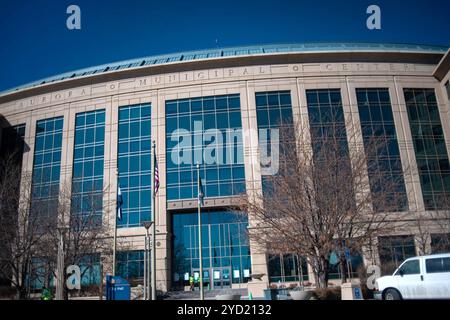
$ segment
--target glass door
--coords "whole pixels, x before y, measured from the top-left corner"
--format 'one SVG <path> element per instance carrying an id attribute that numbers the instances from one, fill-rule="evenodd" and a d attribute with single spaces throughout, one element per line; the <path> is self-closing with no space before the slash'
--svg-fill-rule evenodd
<path id="1" fill-rule="evenodd" d="M 203 268 L 203 282 L 204 290 L 207 290 L 211 282 L 211 273 L 209 268 L 205 268 L 204 270 Z M 199 289 L 200 283 L 200 269 L 196 268 L 193 269 L 194 279 L 194 284 L 195 290 Z"/>
<path id="2" fill-rule="evenodd" d="M 231 288 L 231 268 L 227 267 L 223 267 L 225 268 L 222 268 L 222 288 Z"/>
<path id="3" fill-rule="evenodd" d="M 222 286 L 222 268 L 214 268 L 213 271 L 213 288 L 216 289 L 220 289 Z"/>
<path id="4" fill-rule="evenodd" d="M 231 287 L 231 268 L 229 267 L 221 267 L 217 268 L 213 268 L 213 281 L 214 289 L 232 288 Z"/>

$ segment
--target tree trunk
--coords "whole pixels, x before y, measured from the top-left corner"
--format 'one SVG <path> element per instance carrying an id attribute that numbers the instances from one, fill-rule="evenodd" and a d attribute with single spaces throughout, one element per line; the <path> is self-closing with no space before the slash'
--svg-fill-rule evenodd
<path id="1" fill-rule="evenodd" d="M 25 287 L 21 287 L 17 289 L 18 297 L 19 300 L 24 300 L 28 299 L 27 288 Z"/>
<path id="2" fill-rule="evenodd" d="M 318 288 L 324 289 L 322 288 L 328 288 L 329 272 L 329 260 L 322 256 L 320 260 L 318 265 L 319 267 L 317 271 L 318 284 L 317 282 Z"/>
<path id="3" fill-rule="evenodd" d="M 347 272 L 347 261 L 345 257 L 345 255 L 341 254 L 339 259 L 340 269 L 341 279 L 342 283 L 346 283 L 349 276 Z"/>

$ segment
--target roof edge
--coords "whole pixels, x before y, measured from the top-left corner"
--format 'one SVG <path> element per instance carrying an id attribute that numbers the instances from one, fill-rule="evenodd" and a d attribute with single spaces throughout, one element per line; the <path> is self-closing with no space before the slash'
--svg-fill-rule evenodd
<path id="1" fill-rule="evenodd" d="M 418 44 L 374 43 L 356 43 L 315 42 L 313 43 L 293 43 L 241 46 L 189 51 L 169 54 L 164 54 L 126 60 L 94 66 L 67 72 L 48 77 L 34 81 L 0 92 L 0 97 L 4 97 L 11 94 L 21 92 L 47 84 L 57 83 L 71 79 L 80 79 L 86 76 L 92 76 L 112 73 L 119 71 L 137 69 L 151 66 L 210 60 L 223 59 L 235 57 L 255 56 L 279 54 L 297 54 L 306 53 L 311 54 L 318 53 L 358 53 L 371 52 L 425 54 L 443 54 L 448 53 L 449 46 L 425 45 Z"/>
<path id="2" fill-rule="evenodd" d="M 436 68 L 433 73 L 433 76 L 437 78 L 440 81 L 442 81 L 450 70 L 450 48 L 445 55 L 443 57 Z"/>

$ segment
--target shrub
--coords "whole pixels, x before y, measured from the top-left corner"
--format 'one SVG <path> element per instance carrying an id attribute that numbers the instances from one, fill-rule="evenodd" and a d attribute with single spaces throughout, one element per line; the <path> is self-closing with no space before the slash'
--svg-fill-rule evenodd
<path id="1" fill-rule="evenodd" d="M 341 300 L 341 289 L 339 288 L 327 288 L 325 289 L 318 289 L 314 290 L 313 297 L 317 299 L 318 300 Z"/>
<path id="2" fill-rule="evenodd" d="M 0 298 L 3 299 L 14 299 L 16 295 L 16 291 L 13 287 L 9 286 L 0 286 Z"/>

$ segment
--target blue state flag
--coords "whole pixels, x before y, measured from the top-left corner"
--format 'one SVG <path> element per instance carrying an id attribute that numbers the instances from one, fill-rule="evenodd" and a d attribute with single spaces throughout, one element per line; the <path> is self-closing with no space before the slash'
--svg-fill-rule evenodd
<path id="1" fill-rule="evenodd" d="M 117 218 L 120 222 L 122 219 L 122 209 L 123 201 L 121 189 L 119 184 L 118 183 L 117 200 Z"/>
<path id="2" fill-rule="evenodd" d="M 202 179 L 200 177 L 198 183 L 199 184 L 198 189 L 199 190 L 198 195 L 198 204 L 201 206 L 203 206 L 204 202 L 204 192 L 202 183 Z"/>

